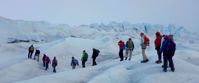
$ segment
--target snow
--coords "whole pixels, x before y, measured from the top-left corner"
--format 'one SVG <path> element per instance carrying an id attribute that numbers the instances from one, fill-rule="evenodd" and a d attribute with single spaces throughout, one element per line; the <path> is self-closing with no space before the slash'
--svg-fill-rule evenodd
<path id="1" fill-rule="evenodd" d="M 76 26 L 71 27 L 67 25 L 54 25 L 44 22 L 18 21 L 4 18 L 0 18 L 0 33 L 1 31 L 0 40 L 0 50 L 1 54 L 0 63 L 0 83 L 46 83 L 44 82 L 53 83 L 119 83 L 185 83 L 198 83 L 199 81 L 198 77 L 199 71 L 199 57 L 198 38 L 199 36 L 195 33 L 190 32 L 182 27 L 181 26 L 173 25 L 164 26 L 160 25 L 143 24 L 119 23 L 114 22 L 107 24 L 96 24 Z M 175 72 L 171 72 L 169 68 L 167 73 L 162 71 L 161 64 L 157 64 L 153 63 L 157 60 L 157 55 L 153 43 L 155 36 L 154 34 L 157 30 L 167 34 L 173 33 L 177 44 L 177 49 L 176 53 L 174 57 L 174 63 L 176 70 Z M 51 65 L 49 65 L 49 70 L 45 71 L 40 58 L 40 62 L 35 61 L 31 59 L 27 59 L 27 48 L 32 44 L 34 44 L 34 47 L 41 50 L 41 58 L 45 53 L 49 56 L 51 60 L 56 56 L 58 61 L 57 73 L 53 73 Z M 135 49 L 133 53 L 132 61 L 126 61 L 120 62 L 118 58 L 118 50 L 117 42 L 121 39 L 126 42 L 130 36 L 135 44 Z M 145 32 L 145 25 L 148 33 L 146 33 L 150 38 L 150 45 L 147 50 L 147 55 L 150 61 L 144 64 L 140 63 L 142 59 L 140 44 L 139 32 Z M 89 55 L 89 58 L 86 64 L 86 68 L 81 68 L 81 65 L 76 68 L 78 69 L 72 70 L 70 65 L 71 57 L 73 56 L 79 60 L 79 64 L 81 59 L 83 49 L 87 51 Z M 91 66 L 91 60 L 92 48 L 96 48 L 100 50 L 100 54 L 97 60 L 98 66 Z M 10 38 L 25 40 L 36 40 L 40 42 L 16 43 L 6 43 L 10 41 Z"/>

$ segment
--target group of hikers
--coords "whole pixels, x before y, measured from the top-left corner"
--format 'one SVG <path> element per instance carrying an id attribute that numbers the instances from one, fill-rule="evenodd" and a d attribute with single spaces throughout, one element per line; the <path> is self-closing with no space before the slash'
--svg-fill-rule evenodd
<path id="1" fill-rule="evenodd" d="M 162 67 L 164 72 L 167 72 L 168 63 L 169 61 L 169 67 L 170 67 L 172 72 L 176 71 L 175 70 L 173 61 L 172 57 L 173 58 L 176 48 L 176 45 L 173 38 L 173 35 L 161 35 L 161 33 L 160 32 L 156 32 L 156 38 L 154 41 L 156 52 L 157 50 L 158 60 L 154 62 L 158 64 L 162 63 L 162 52 L 163 54 L 163 63 Z M 131 60 L 133 49 L 134 51 L 134 43 L 132 39 L 130 37 L 126 43 L 124 43 L 121 39 L 118 43 L 119 49 L 119 53 L 120 61 L 127 60 Z M 140 46 L 141 46 L 143 61 L 142 59 L 141 63 L 146 63 L 150 60 L 147 57 L 145 52 L 147 47 L 150 43 L 150 39 L 142 32 L 140 34 L 141 39 Z M 92 66 L 96 66 L 97 65 L 96 60 L 100 52 L 98 49 L 94 48 L 93 47 L 92 60 Z M 43 59 L 42 57 L 43 65 L 45 68 L 46 71 L 48 68 L 48 66 L 51 62 L 50 58 L 45 54 L 43 54 Z M 86 67 L 85 63 L 86 64 L 88 58 L 88 54 L 85 49 L 84 51 L 83 49 L 82 59 L 81 57 L 82 64 L 82 68 L 84 68 Z M 78 67 L 79 65 L 78 60 L 73 56 L 71 61 L 71 65 L 72 69 L 75 69 L 77 65 Z M 58 64 L 56 57 L 54 56 L 53 60 L 52 61 L 53 72 L 56 72 L 56 67 Z M 28 58 L 31 59 L 34 52 L 34 47 L 32 44 L 29 48 Z M 39 60 L 40 50 L 36 49 L 34 57 L 34 60 L 37 60 L 39 63 Z M 125 56 L 123 53 L 124 49 L 125 51 Z"/>
<path id="2" fill-rule="evenodd" d="M 94 48 L 93 49 L 92 58 L 91 56 L 92 60 L 92 66 L 96 66 L 97 65 L 96 60 L 96 59 L 98 56 L 100 52 L 98 49 Z M 88 53 L 84 50 L 83 49 L 83 54 L 81 59 L 82 63 L 82 67 L 85 68 L 85 64 L 88 58 Z"/>
<path id="3" fill-rule="evenodd" d="M 173 59 L 172 59 L 174 55 L 176 49 L 176 45 L 173 38 L 173 35 L 161 35 L 161 33 L 160 32 L 156 32 L 156 39 L 154 40 L 155 48 L 156 52 L 157 50 L 158 60 L 154 62 L 158 64 L 162 63 L 162 52 L 163 54 L 163 63 L 162 67 L 164 72 L 167 72 L 168 63 L 169 61 L 169 67 L 170 67 L 172 72 L 176 71 L 175 70 L 174 66 Z M 125 56 L 125 60 L 131 60 L 133 49 L 134 51 L 134 44 L 131 38 L 129 38 L 127 42 L 126 41 L 126 45 L 121 39 L 118 43 L 119 49 L 119 53 L 120 61 L 123 61 L 123 59 Z M 142 32 L 140 34 L 141 40 L 140 44 L 142 52 L 143 60 L 142 59 L 141 63 L 147 63 L 149 60 L 146 55 L 145 51 L 146 51 L 147 46 L 149 46 L 150 39 Z M 123 50 L 125 50 L 125 55 L 124 57 L 123 54 Z"/>
<path id="4" fill-rule="evenodd" d="M 33 59 L 38 61 L 39 63 L 40 50 L 36 49 L 36 51 L 35 49 L 33 45 L 32 44 L 29 48 L 28 57 L 28 59 L 32 59 L 32 56 L 34 54 L 34 57 Z M 43 59 L 42 57 L 43 65 L 45 68 L 45 70 L 48 70 L 49 65 L 51 62 L 50 58 L 45 54 L 43 54 Z M 100 52 L 98 49 L 94 48 L 93 47 L 92 61 L 92 63 L 93 61 L 92 66 L 96 66 L 97 65 L 96 60 L 96 59 L 98 56 Z M 85 65 L 88 58 L 88 54 L 84 49 L 83 52 L 81 60 L 82 62 L 82 66 L 83 68 L 87 67 Z M 72 69 L 75 69 L 77 65 L 78 67 L 79 65 L 79 63 L 77 59 L 76 60 L 74 56 L 73 56 L 71 61 L 71 65 Z M 56 67 L 58 64 L 56 57 L 54 56 L 53 60 L 52 61 L 53 72 L 56 72 Z M 35 55 L 34 53 L 34 49 L 35 51 Z"/>
<path id="5" fill-rule="evenodd" d="M 42 63 L 43 61 L 43 67 L 45 67 L 45 70 L 48 70 L 49 65 L 51 62 L 50 58 L 45 54 L 43 54 Z M 35 49 L 33 45 L 32 44 L 29 48 L 28 59 L 32 59 L 32 56 L 34 52 L 34 48 Z M 52 61 L 53 72 L 56 72 L 56 67 L 58 63 L 56 58 L 55 55 Z M 35 50 L 34 58 L 33 59 L 38 61 L 39 63 L 40 50 L 38 49 Z"/>

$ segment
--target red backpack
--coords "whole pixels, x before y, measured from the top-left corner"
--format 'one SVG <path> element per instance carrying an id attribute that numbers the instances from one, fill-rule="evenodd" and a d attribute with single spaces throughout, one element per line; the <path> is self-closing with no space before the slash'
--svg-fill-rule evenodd
<path id="1" fill-rule="evenodd" d="M 150 43 L 150 39 L 146 36 L 144 36 L 144 45 L 145 43 L 148 47 Z"/>

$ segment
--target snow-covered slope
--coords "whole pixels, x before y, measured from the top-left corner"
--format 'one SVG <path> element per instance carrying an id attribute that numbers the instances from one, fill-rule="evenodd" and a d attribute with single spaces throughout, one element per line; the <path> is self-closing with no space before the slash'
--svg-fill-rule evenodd
<path id="1" fill-rule="evenodd" d="M 14 20 L 9 19 L 0 17 L 0 50 L 1 54 L 0 65 L 0 83 L 42 83 L 46 82 L 51 83 L 115 83 L 172 83 L 195 83 L 199 82 L 198 78 L 199 70 L 199 66 L 198 62 L 199 58 L 198 54 L 199 52 L 198 46 L 199 38 L 198 34 L 190 32 L 181 26 L 173 25 L 167 25 L 169 26 L 154 24 L 147 24 L 143 23 L 139 24 L 133 24 L 126 22 L 120 23 L 112 22 L 108 24 L 96 24 L 76 26 L 69 26 L 64 24 L 58 25 L 54 25 L 43 21 L 37 22 Z M 154 32 L 159 31 L 165 34 L 174 34 L 174 37 L 177 44 L 177 51 L 174 60 L 176 68 L 176 72 L 172 73 L 173 72 L 163 73 L 160 65 L 155 64 L 154 62 L 157 58 L 156 52 L 154 49 L 153 41 L 155 37 Z M 52 73 L 52 67 L 46 72 L 42 66 L 41 60 L 39 63 L 33 60 L 27 60 L 27 49 L 30 44 L 34 44 L 36 48 L 41 50 L 41 54 L 47 54 L 51 59 L 55 56 L 57 57 L 58 61 L 57 73 Z M 135 44 L 135 49 L 133 53 L 132 61 L 128 61 L 120 62 L 118 58 L 118 49 L 117 42 L 121 39 L 126 41 L 130 36 Z M 142 59 L 141 52 L 139 44 L 139 32 L 145 32 L 149 36 L 151 40 L 151 45 L 147 50 L 147 54 L 151 62 L 144 64 L 139 63 Z M 83 69 L 79 66 L 76 70 L 72 70 L 70 66 L 71 57 L 74 56 L 79 60 L 81 59 L 83 49 L 87 51 L 89 55 L 89 59 L 86 65 L 89 67 Z M 92 48 L 100 49 L 100 54 L 97 59 L 98 65 L 94 67 L 91 66 L 91 60 Z M 14 40 L 28 40 L 31 42 L 11 42 Z"/>

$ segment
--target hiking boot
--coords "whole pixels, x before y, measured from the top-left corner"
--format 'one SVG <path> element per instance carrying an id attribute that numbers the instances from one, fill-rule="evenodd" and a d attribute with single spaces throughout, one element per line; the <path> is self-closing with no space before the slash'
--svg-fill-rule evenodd
<path id="1" fill-rule="evenodd" d="M 141 63 L 145 63 L 149 61 L 148 59 L 141 61 Z"/>
<path id="2" fill-rule="evenodd" d="M 150 60 L 146 59 L 145 62 L 148 62 Z"/>
<path id="3" fill-rule="evenodd" d="M 172 72 L 175 72 L 175 69 L 171 69 Z"/>
<path id="4" fill-rule="evenodd" d="M 154 63 L 159 64 L 163 62 L 160 60 L 158 60 Z"/>
<path id="5" fill-rule="evenodd" d="M 146 60 L 142 60 L 141 63 L 144 63 L 145 61 Z"/>
<path id="6" fill-rule="evenodd" d="M 167 70 L 165 69 L 163 69 L 163 72 L 167 72 Z"/>

